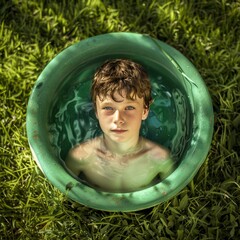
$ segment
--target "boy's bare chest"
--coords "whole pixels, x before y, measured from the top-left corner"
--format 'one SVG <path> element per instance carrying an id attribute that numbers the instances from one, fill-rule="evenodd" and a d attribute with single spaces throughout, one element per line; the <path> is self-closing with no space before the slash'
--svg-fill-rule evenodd
<path id="1" fill-rule="evenodd" d="M 114 158 L 111 156 L 104 156 L 95 155 L 95 159 L 91 159 L 92 163 L 90 168 L 86 168 L 84 172 L 87 178 L 91 180 L 91 183 L 99 186 L 106 189 L 113 191 L 120 189 L 125 190 L 135 189 L 149 184 L 157 174 L 156 168 L 153 163 L 145 156 L 137 156 L 130 159 L 124 158 Z"/>

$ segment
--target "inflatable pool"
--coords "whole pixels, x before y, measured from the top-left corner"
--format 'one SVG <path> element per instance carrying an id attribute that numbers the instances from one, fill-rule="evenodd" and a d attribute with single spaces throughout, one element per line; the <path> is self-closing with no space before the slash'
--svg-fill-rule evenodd
<path id="1" fill-rule="evenodd" d="M 34 159 L 49 181 L 72 200 L 92 208 L 109 211 L 135 211 L 150 207 L 167 200 L 174 196 L 190 182 L 197 172 L 207 156 L 211 144 L 213 129 L 213 117 L 212 102 L 205 84 L 196 69 L 188 59 L 175 49 L 163 42 L 146 35 L 122 32 L 101 35 L 84 40 L 69 47 L 56 56 L 44 69 L 37 80 L 29 100 L 27 111 L 27 132 L 29 143 Z M 141 190 L 125 193 L 120 192 L 114 193 L 101 191 L 90 186 L 72 176 L 65 166 L 64 160 L 70 148 L 77 144 L 100 135 L 101 131 L 98 125 L 90 97 L 90 91 L 91 81 L 95 70 L 105 61 L 114 58 L 126 58 L 137 62 L 144 66 L 150 77 L 152 88 L 153 103 L 148 118 L 144 123 L 141 129 L 141 135 L 170 149 L 175 161 L 175 171 L 165 179 Z"/>

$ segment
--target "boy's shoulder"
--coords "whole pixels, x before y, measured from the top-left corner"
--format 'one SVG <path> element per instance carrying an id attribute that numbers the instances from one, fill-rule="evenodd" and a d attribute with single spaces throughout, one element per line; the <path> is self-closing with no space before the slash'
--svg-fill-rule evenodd
<path id="1" fill-rule="evenodd" d="M 82 143 L 80 143 L 76 145 L 69 151 L 69 155 L 73 158 L 78 159 L 86 159 L 95 151 L 93 150 L 99 148 L 101 141 L 100 137 L 96 137 L 96 138 L 89 140 L 86 141 Z"/>
<path id="2" fill-rule="evenodd" d="M 169 159 L 170 155 L 170 153 L 168 149 L 161 145 L 155 143 L 147 139 L 144 139 L 146 148 L 149 149 L 149 153 L 153 159 L 160 160 L 164 160 Z"/>
<path id="3" fill-rule="evenodd" d="M 91 140 L 75 145 L 72 149 L 71 148 L 66 158 L 65 163 L 68 169 L 72 171 L 71 172 L 78 176 L 80 172 L 81 171 L 87 167 L 91 162 L 95 153 L 95 151 L 99 145 L 100 144 L 100 140 L 99 138 L 95 138 Z"/>
<path id="4" fill-rule="evenodd" d="M 157 165 L 156 164 L 156 169 L 159 170 L 162 179 L 166 178 L 169 175 L 173 172 L 174 168 L 174 163 L 171 154 L 169 150 L 163 146 L 157 144 L 149 140 L 146 140 L 146 145 L 149 149 L 149 155 L 150 159 L 154 161 Z"/>

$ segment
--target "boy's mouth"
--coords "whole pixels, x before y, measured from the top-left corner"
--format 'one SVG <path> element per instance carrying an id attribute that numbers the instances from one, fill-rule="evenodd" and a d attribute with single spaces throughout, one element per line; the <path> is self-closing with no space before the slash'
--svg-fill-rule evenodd
<path id="1" fill-rule="evenodd" d="M 111 131 L 115 133 L 119 133 L 120 134 L 126 132 L 128 130 L 120 129 L 112 129 Z"/>

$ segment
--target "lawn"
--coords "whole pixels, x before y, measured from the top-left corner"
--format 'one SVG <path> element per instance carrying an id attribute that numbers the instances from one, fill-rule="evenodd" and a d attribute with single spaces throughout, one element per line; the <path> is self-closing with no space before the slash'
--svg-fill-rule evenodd
<path id="1" fill-rule="evenodd" d="M 0 239 L 45 239 L 115 240 L 124 239 L 157 239 L 161 240 L 210 239 L 240 239 L 240 38 L 240 0 L 155 0 L 150 1 L 132 0 L 125 1 L 101 0 L 68 0 L 51 0 L 1 0 L 0 5 L 0 180 L 1 187 L 0 196 Z M 121 31 L 144 33 L 163 41 L 176 48 L 190 60 L 198 69 L 208 88 L 213 102 L 214 114 L 214 133 L 210 151 L 204 163 L 192 181 L 175 197 L 154 207 L 142 211 L 125 213 L 119 212 L 108 212 L 91 209 L 68 199 L 44 177 L 32 158 L 26 135 L 26 109 L 29 96 L 36 80 L 48 62 L 65 48 L 81 40 L 101 34 Z"/>

